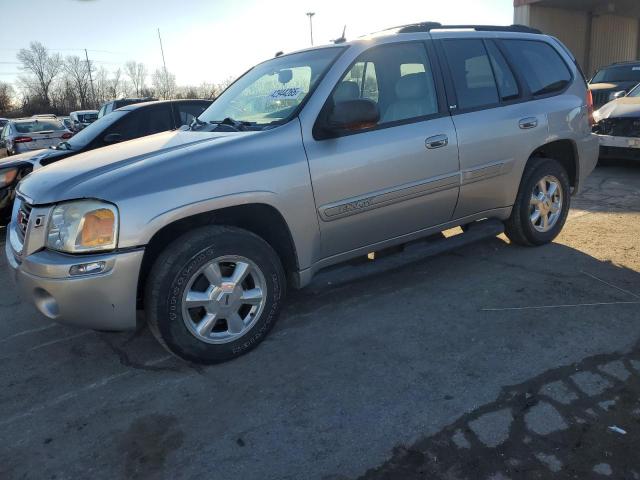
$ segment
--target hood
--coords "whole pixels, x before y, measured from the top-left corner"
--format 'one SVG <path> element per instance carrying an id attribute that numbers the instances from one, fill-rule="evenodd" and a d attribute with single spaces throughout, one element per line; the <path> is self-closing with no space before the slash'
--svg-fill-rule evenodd
<path id="1" fill-rule="evenodd" d="M 109 200 L 109 190 L 115 186 L 129 182 L 133 177 L 138 182 L 144 182 L 145 173 L 152 169 L 159 169 L 165 162 L 179 162 L 189 148 L 199 145 L 224 144 L 258 132 L 211 132 L 169 131 L 77 154 L 62 162 L 57 162 L 35 171 L 21 182 L 18 188 L 19 192 L 27 197 L 36 204 L 45 204 L 80 198 L 98 198 Z M 190 168 L 186 164 L 179 164 L 179 168 Z"/>
<path id="2" fill-rule="evenodd" d="M 594 119 L 597 121 L 608 118 L 640 117 L 640 97 L 624 97 L 612 101 L 608 103 L 595 112 L 594 113 Z"/>
<path id="3" fill-rule="evenodd" d="M 49 154 L 49 149 L 41 149 L 37 150 L 33 150 L 23 153 L 19 154 L 0 160 L 0 165 L 4 166 L 5 163 L 9 163 L 13 162 L 18 163 L 23 163 L 27 162 L 32 164 L 36 162 L 42 158 L 44 158 Z M 55 149 L 50 151 L 55 152 Z"/>
<path id="4" fill-rule="evenodd" d="M 622 81 L 618 82 L 596 83 L 588 85 L 591 90 L 596 92 L 601 91 L 609 91 L 607 90 L 616 91 L 620 91 L 624 90 L 628 92 L 635 86 L 639 83 L 638 82 L 632 81 Z"/>

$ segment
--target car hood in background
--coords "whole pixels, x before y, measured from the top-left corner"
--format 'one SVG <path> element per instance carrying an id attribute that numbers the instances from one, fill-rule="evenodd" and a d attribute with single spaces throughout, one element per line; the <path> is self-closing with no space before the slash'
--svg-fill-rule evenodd
<path id="1" fill-rule="evenodd" d="M 608 118 L 640 117 L 640 97 L 623 97 L 609 102 L 594 113 L 594 119 L 597 121 Z"/>
<path id="2" fill-rule="evenodd" d="M 635 86 L 639 83 L 638 82 L 632 81 L 619 81 L 621 82 L 603 83 L 597 83 L 589 84 L 589 88 L 594 91 L 608 90 L 613 91 L 620 91 L 624 90 L 628 92 Z"/>
<path id="3" fill-rule="evenodd" d="M 169 131 L 77 154 L 63 162 L 56 163 L 35 171 L 19 184 L 19 192 L 35 204 L 45 204 L 79 198 L 100 198 L 108 200 L 114 190 L 120 190 L 126 186 L 132 189 L 132 181 L 143 190 L 145 185 L 145 173 L 153 170 L 156 175 L 161 171 L 170 176 L 176 174 L 175 169 L 188 169 L 189 165 L 185 158 L 188 149 L 201 144 L 205 147 L 211 144 L 221 145 L 253 135 L 258 132 L 211 132 Z M 173 166 L 162 170 L 163 165 L 168 162 L 176 162 Z M 132 197 L 137 192 L 131 192 Z"/>

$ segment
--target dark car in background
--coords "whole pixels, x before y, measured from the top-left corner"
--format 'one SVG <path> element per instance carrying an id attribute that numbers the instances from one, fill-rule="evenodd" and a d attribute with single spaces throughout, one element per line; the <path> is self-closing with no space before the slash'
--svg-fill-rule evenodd
<path id="1" fill-rule="evenodd" d="M 211 100 L 173 100 L 138 103 L 123 107 L 97 120 L 74 136 L 47 149 L 43 149 L 0 161 L 0 225 L 5 225 L 10 217 L 17 183 L 35 168 L 48 165 L 77 154 L 112 144 L 178 128 L 183 125 L 188 125 L 212 104 Z"/>
<path id="2" fill-rule="evenodd" d="M 594 104 L 596 109 L 617 98 L 623 97 L 631 90 L 640 83 L 640 60 L 633 62 L 626 62 L 613 64 L 598 71 L 589 82 L 589 87 L 592 92 Z"/>
<path id="3" fill-rule="evenodd" d="M 114 100 L 104 103 L 100 108 L 98 112 L 97 118 L 100 118 L 109 113 L 122 107 L 134 104 L 153 101 L 158 101 L 154 98 L 149 97 L 145 98 L 126 98 Z"/>

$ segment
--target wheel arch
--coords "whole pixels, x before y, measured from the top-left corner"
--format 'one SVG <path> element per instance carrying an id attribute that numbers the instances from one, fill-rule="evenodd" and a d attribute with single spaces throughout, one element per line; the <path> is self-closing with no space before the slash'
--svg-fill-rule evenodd
<path id="1" fill-rule="evenodd" d="M 559 162 L 565 169 L 569 177 L 570 185 L 574 191 L 578 189 L 579 183 L 579 157 L 576 143 L 572 140 L 568 139 L 558 139 L 545 144 L 535 149 L 530 156 L 528 162 L 531 162 L 532 159 L 541 157 L 553 159 Z"/>
<path id="2" fill-rule="evenodd" d="M 248 203 L 240 205 L 230 206 L 190 215 L 177 219 L 165 225 L 154 233 L 145 247 L 138 283 L 138 301 L 140 305 L 146 282 L 150 271 L 155 261 L 166 246 L 182 234 L 199 227 L 209 225 L 226 225 L 244 229 L 257 235 L 267 242 L 274 250 L 279 257 L 290 282 L 294 281 L 294 276 L 299 268 L 298 255 L 291 231 L 281 212 L 273 206 L 265 203 Z"/>

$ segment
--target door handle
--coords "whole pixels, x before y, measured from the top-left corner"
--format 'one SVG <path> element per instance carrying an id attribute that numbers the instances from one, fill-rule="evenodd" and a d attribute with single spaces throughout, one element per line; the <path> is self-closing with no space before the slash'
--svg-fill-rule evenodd
<path id="1" fill-rule="evenodd" d="M 448 145 L 448 139 L 447 135 L 438 135 L 430 137 L 425 140 L 425 145 L 427 149 L 434 149 L 444 147 Z"/>
<path id="2" fill-rule="evenodd" d="M 520 119 L 519 126 L 521 129 L 530 129 L 534 128 L 538 126 L 538 122 L 537 118 L 533 117 L 528 117 L 530 118 L 525 118 L 521 120 Z"/>

